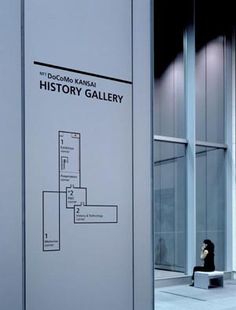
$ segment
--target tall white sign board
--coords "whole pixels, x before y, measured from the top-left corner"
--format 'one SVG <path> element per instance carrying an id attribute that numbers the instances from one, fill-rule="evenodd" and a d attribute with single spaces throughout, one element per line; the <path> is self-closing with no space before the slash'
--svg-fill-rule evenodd
<path id="1" fill-rule="evenodd" d="M 123 0 L 79 1 L 75 0 L 63 1 L 39 1 L 25 0 L 25 84 L 27 85 L 25 95 L 25 130 L 26 188 L 26 309 L 43 310 L 106 309 L 121 310 L 133 308 L 133 179 L 132 149 L 133 145 L 132 104 L 132 10 L 131 1 Z"/>

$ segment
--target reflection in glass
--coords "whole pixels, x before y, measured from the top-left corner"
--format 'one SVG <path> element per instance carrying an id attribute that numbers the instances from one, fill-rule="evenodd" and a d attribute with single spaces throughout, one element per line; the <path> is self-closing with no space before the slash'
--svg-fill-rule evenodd
<path id="1" fill-rule="evenodd" d="M 184 92 L 184 68 L 183 35 L 188 23 L 188 10 L 191 5 L 189 0 L 176 1 L 172 1 L 171 6 L 168 1 L 163 0 L 161 1 L 154 1 L 154 72 L 154 110 L 153 108 L 154 117 L 153 121 L 154 127 L 154 134 L 157 135 L 182 138 L 186 138 L 186 130 Z"/>
<path id="2" fill-rule="evenodd" d="M 161 269 L 185 272 L 186 250 L 186 223 L 186 166 L 185 145 L 175 144 L 176 143 L 155 142 L 154 147 L 154 201 L 155 207 L 154 211 L 155 221 L 154 227 L 155 231 L 155 267 Z"/>
<path id="3" fill-rule="evenodd" d="M 176 57 L 176 58 L 166 69 L 159 78 L 155 80 L 154 89 L 155 93 L 154 126 L 154 133 L 158 135 L 177 137 L 181 138 L 185 137 L 185 118 L 184 95 L 184 76 L 183 55 L 181 54 Z"/>
<path id="4" fill-rule="evenodd" d="M 198 140 L 211 142 L 224 143 L 224 69 L 224 39 L 222 36 L 209 42 L 197 52 L 196 57 L 196 136 Z"/>
<path id="5" fill-rule="evenodd" d="M 206 239 L 210 239 L 214 242 L 216 257 L 215 255 L 216 269 L 220 270 L 224 270 L 225 236 L 225 166 L 224 162 L 225 154 L 225 150 L 207 147 L 196 147 L 196 206 L 197 214 L 196 218 L 197 236 L 197 253 L 199 253 L 202 240 Z M 197 255 L 198 265 L 200 262 L 199 254 Z"/>

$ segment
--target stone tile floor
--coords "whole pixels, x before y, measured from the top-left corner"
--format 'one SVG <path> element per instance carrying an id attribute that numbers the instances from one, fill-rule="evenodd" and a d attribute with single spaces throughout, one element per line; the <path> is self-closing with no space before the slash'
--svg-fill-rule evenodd
<path id="1" fill-rule="evenodd" d="M 183 285 L 167 287 L 157 288 L 155 290 L 155 310 L 220 310 L 236 310 L 236 280 L 224 280 L 224 288 L 212 288 L 207 290 L 191 287 L 188 285 Z"/>

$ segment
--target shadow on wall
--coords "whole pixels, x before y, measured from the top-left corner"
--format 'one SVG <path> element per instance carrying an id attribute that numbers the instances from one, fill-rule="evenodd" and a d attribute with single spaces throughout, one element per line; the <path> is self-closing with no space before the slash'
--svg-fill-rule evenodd
<path id="1" fill-rule="evenodd" d="M 161 265 L 170 266 L 170 264 L 167 260 L 167 249 L 165 241 L 163 238 L 159 238 L 155 249 L 155 266 L 157 267 Z"/>

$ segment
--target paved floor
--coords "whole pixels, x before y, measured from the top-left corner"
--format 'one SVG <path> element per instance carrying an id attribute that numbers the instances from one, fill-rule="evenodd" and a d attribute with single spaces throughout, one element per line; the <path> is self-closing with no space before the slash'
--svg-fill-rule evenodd
<path id="1" fill-rule="evenodd" d="M 159 270 L 155 269 L 154 271 L 155 279 L 163 279 L 176 277 L 180 277 L 184 276 L 184 273 L 180 272 L 176 272 L 163 270 Z"/>
<path id="2" fill-rule="evenodd" d="M 224 288 L 212 288 L 207 290 L 191 287 L 187 285 L 164 287 L 155 289 L 155 310 L 220 310 L 236 310 L 236 280 L 224 280 Z"/>

